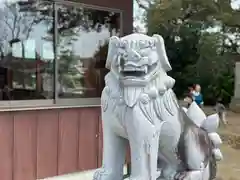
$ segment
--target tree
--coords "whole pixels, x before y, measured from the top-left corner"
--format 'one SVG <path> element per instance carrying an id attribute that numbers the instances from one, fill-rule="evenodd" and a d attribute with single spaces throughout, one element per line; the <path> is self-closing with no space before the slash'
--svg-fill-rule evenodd
<path id="1" fill-rule="evenodd" d="M 205 94 L 205 98 L 208 103 L 215 102 L 217 98 L 221 98 L 225 102 L 229 102 L 233 94 L 234 72 L 234 64 L 235 58 L 233 53 L 229 52 L 223 52 L 222 41 L 222 33 L 211 33 L 205 32 L 203 35 L 198 45 L 198 48 L 200 56 L 196 64 L 196 73 L 199 79 L 198 80 L 200 84 L 204 87 L 203 92 Z M 213 91 L 215 93 L 209 93 Z"/>
<path id="2" fill-rule="evenodd" d="M 83 31 L 87 33 L 93 31 L 100 33 L 103 27 L 109 28 L 110 35 L 112 35 L 114 29 L 118 31 L 120 28 L 120 20 L 120 14 L 106 11 L 101 11 L 83 8 L 79 7 L 77 8 L 73 6 L 58 6 L 57 11 L 57 17 L 53 17 L 53 2 L 42 2 L 35 5 L 27 3 L 22 2 L 22 11 L 27 12 L 35 13 L 36 11 L 38 14 L 37 19 L 35 19 L 34 24 L 38 24 L 44 22 L 50 27 L 48 31 L 48 36 L 44 37 L 44 40 L 49 41 L 55 41 L 58 45 L 59 54 L 58 55 L 59 67 L 58 72 L 60 81 L 69 82 L 67 86 L 72 87 L 76 84 L 79 79 L 76 78 L 69 80 L 70 76 L 79 78 L 79 74 L 83 75 L 74 68 L 74 65 L 79 65 L 81 57 L 77 56 L 73 51 L 72 46 L 76 42 Z M 58 35 L 57 43 L 54 37 L 55 32 L 54 27 L 52 20 L 53 18 L 57 18 L 57 27 Z"/>
<path id="3" fill-rule="evenodd" d="M 171 74 L 176 80 L 176 84 L 175 89 L 178 96 L 183 96 L 185 91 L 190 84 L 197 83 L 202 84 L 206 102 L 215 103 L 215 101 L 218 97 L 222 98 L 225 102 L 229 102 L 231 96 L 233 92 L 233 75 L 234 61 L 239 45 L 237 41 L 239 37 L 239 23 L 240 11 L 231 7 L 231 0 L 175 0 L 171 1 L 167 0 L 155 0 L 143 8 L 146 10 L 146 14 L 145 18 L 149 35 L 156 33 L 160 34 L 164 37 L 168 56 L 173 68 Z"/>
<path id="4" fill-rule="evenodd" d="M 14 61 L 13 58 L 6 58 L 11 55 L 11 50 L 4 53 L 4 45 L 6 48 L 6 44 L 8 44 L 12 50 L 14 43 L 21 43 L 22 55 L 21 59 L 24 60 L 25 58 L 25 51 L 26 47 L 22 40 L 27 40 L 31 33 L 36 22 L 38 16 L 36 11 L 27 12 L 29 11 L 23 11 L 22 7 L 20 2 L 11 2 L 7 1 L 2 3 L 3 7 L 0 10 L 0 24 L 1 28 L 0 39 L 0 47 L 2 59 L 2 65 L 8 66 L 6 68 L 14 70 L 14 77 L 15 81 L 19 83 L 25 88 L 26 84 L 32 87 L 34 79 L 29 73 L 35 72 L 31 69 L 27 69 L 26 63 L 17 63 L 17 66 L 14 66 L 14 63 L 10 62 L 3 63 L 4 60 L 9 61 Z"/>
<path id="5" fill-rule="evenodd" d="M 58 27 L 59 39 L 60 51 L 61 57 L 60 55 L 60 60 L 61 66 L 60 64 L 59 74 L 61 79 L 66 79 L 70 72 L 79 74 L 79 72 L 73 70 L 72 66 L 81 63 L 77 62 L 82 58 L 76 56 L 72 50 L 72 44 L 79 39 L 77 37 L 83 35 L 80 33 L 84 32 L 85 34 L 94 31 L 98 33 L 102 32 L 103 27 L 108 28 L 111 36 L 115 30 L 116 34 L 120 30 L 119 23 L 119 13 L 115 13 L 106 11 L 101 11 L 89 9 L 80 8 L 76 8 L 72 6 L 63 6 L 58 9 Z M 105 60 L 106 56 L 101 59 L 103 55 L 99 56 L 92 55 L 94 59 L 94 56 L 96 61 L 100 61 Z M 101 55 L 104 48 L 99 47 L 99 52 L 101 49 Z M 79 79 L 76 79 L 76 83 L 79 82 Z M 71 75 L 74 77 L 74 74 Z M 65 56 L 69 56 L 68 58 Z M 82 81 L 82 77 L 80 81 Z M 80 84 L 84 84 L 83 82 Z M 103 53 L 106 54 L 107 52 Z M 103 46 L 104 47 L 105 43 Z"/>

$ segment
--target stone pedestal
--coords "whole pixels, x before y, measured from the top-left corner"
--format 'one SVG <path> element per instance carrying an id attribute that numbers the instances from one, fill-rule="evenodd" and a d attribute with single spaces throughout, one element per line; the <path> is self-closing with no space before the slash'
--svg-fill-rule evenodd
<path id="1" fill-rule="evenodd" d="M 240 114 L 240 62 L 236 62 L 235 67 L 235 81 L 234 96 L 231 101 L 230 105 L 230 109 L 235 112 L 239 112 Z"/>

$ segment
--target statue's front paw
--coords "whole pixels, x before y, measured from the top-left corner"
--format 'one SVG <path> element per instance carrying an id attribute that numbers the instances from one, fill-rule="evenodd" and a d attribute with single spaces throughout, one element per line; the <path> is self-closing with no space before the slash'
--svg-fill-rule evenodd
<path id="1" fill-rule="evenodd" d="M 107 171 L 103 168 L 97 170 L 96 171 L 93 176 L 93 180 L 109 180 L 107 179 L 109 175 L 108 176 L 109 172 L 108 174 Z"/>
<path id="2" fill-rule="evenodd" d="M 97 170 L 94 174 L 93 176 L 93 180 L 122 180 L 123 178 L 123 172 L 114 171 L 111 169 L 107 169 L 109 168 L 102 167 L 102 168 Z"/>
<path id="3" fill-rule="evenodd" d="M 185 172 L 181 172 L 175 175 L 174 180 L 209 180 L 207 179 L 202 179 L 203 177 L 203 175 L 201 171 L 183 171 Z"/>
<path id="4" fill-rule="evenodd" d="M 187 173 L 189 172 L 186 171 L 181 172 L 177 173 L 174 177 L 174 180 L 183 180 L 187 177 Z"/>

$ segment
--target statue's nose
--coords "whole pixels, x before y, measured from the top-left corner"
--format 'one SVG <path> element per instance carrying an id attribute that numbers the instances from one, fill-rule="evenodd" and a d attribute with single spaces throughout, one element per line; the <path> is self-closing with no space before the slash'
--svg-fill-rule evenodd
<path id="1" fill-rule="evenodd" d="M 135 51 L 134 50 L 130 50 L 129 52 L 128 50 L 128 55 L 127 59 L 133 61 L 138 61 L 141 57 L 141 55 Z"/>

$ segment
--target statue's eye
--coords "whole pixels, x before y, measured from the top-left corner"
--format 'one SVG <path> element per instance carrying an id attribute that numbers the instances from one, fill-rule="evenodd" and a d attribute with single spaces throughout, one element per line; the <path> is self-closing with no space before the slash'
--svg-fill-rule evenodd
<path id="1" fill-rule="evenodd" d="M 142 53 L 138 53 L 142 56 L 140 57 L 145 57 L 149 55 L 145 52 L 140 52 Z"/>
<path id="2" fill-rule="evenodd" d="M 139 54 L 144 57 L 147 57 L 149 54 L 149 49 L 147 48 L 143 50 L 141 50 Z"/>

